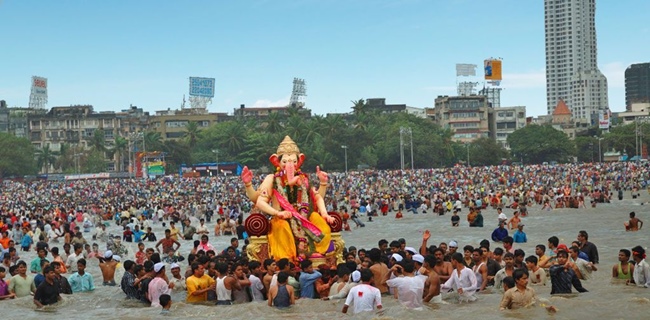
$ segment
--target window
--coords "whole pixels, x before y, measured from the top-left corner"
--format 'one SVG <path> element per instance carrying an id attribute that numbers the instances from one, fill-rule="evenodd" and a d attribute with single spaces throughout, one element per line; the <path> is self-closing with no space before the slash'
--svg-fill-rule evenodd
<path id="1" fill-rule="evenodd" d="M 166 121 L 164 125 L 168 128 L 183 128 L 187 125 L 188 121 Z"/>
<path id="2" fill-rule="evenodd" d="M 113 131 L 114 130 L 104 130 L 104 135 L 105 139 L 112 139 L 114 138 Z"/>

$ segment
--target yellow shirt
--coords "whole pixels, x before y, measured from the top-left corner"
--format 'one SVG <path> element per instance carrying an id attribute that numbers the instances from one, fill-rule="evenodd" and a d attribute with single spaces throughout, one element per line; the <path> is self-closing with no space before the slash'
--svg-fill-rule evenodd
<path id="1" fill-rule="evenodd" d="M 215 280 L 205 273 L 203 276 L 199 278 L 193 275 L 186 279 L 187 291 L 187 296 L 186 301 L 191 303 L 196 302 L 207 301 L 207 291 L 200 295 L 193 296 L 192 294 L 194 291 L 206 289 L 215 283 Z"/>

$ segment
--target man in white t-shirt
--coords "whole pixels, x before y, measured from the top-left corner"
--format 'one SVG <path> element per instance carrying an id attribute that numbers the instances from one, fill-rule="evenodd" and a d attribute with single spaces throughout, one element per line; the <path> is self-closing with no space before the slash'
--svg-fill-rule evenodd
<path id="1" fill-rule="evenodd" d="M 361 284 L 358 285 L 350 289 L 346 301 L 342 310 L 343 313 L 347 313 L 350 304 L 354 303 L 354 312 L 355 314 L 366 311 L 373 311 L 375 307 L 379 310 L 382 309 L 380 290 L 371 286 L 370 282 L 373 277 L 372 272 L 368 269 L 363 269 L 361 272 Z"/>

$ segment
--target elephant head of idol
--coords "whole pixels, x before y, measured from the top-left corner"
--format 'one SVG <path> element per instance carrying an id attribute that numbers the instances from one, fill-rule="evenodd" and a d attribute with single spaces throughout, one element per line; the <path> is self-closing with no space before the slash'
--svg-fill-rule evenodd
<path id="1" fill-rule="evenodd" d="M 285 137 L 278 147 L 276 153 L 270 156 L 270 161 L 276 169 L 277 172 L 286 177 L 287 184 L 292 186 L 300 183 L 300 179 L 299 170 L 305 159 L 305 155 L 301 153 L 297 145 L 289 136 L 285 136 Z"/>

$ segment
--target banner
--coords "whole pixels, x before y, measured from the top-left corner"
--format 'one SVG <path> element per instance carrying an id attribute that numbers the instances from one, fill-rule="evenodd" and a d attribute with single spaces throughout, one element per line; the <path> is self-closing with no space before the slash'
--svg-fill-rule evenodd
<path id="1" fill-rule="evenodd" d="M 600 110 L 599 113 L 599 128 L 602 129 L 609 129 L 610 125 L 610 117 L 609 110 Z"/>
<path id="2" fill-rule="evenodd" d="M 156 161 L 152 162 L 147 162 L 147 171 L 148 175 L 164 175 L 165 173 L 165 163 L 161 161 Z"/>
<path id="3" fill-rule="evenodd" d="M 189 96 L 200 97 L 213 98 L 215 90 L 215 78 L 190 77 L 189 92 Z"/>
<path id="4" fill-rule="evenodd" d="M 47 99 L 47 78 L 34 76 L 32 78 L 31 95 L 32 97 L 39 98 Z"/>
<path id="5" fill-rule="evenodd" d="M 484 67 L 485 75 L 484 79 L 487 80 L 501 81 L 502 79 L 502 60 L 488 59 L 484 61 Z"/>
<path id="6" fill-rule="evenodd" d="M 476 71 L 477 65 L 473 64 L 456 64 L 456 76 L 476 76 Z"/>

